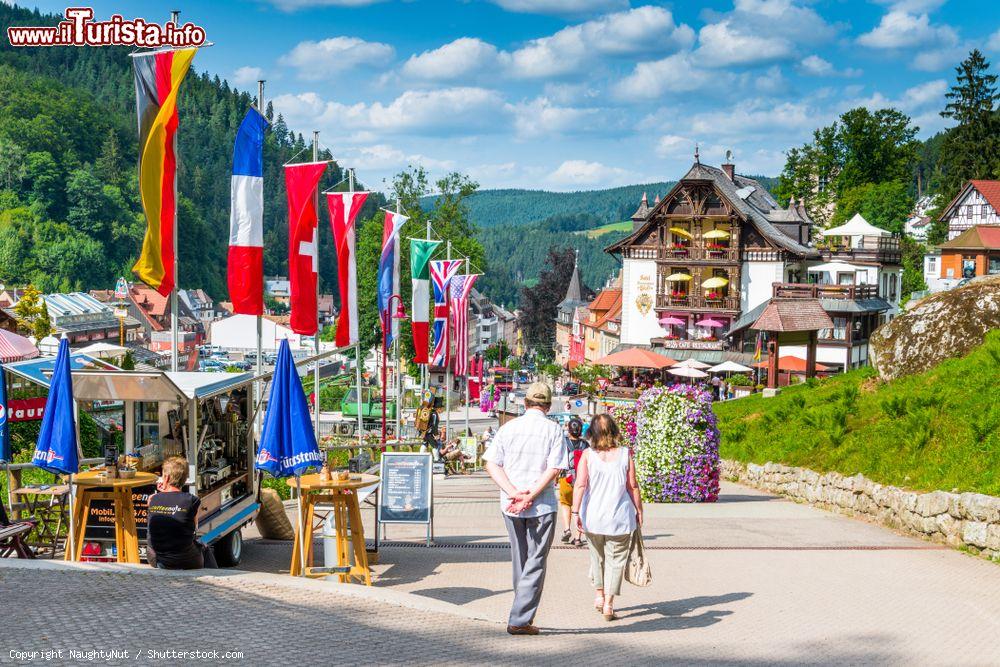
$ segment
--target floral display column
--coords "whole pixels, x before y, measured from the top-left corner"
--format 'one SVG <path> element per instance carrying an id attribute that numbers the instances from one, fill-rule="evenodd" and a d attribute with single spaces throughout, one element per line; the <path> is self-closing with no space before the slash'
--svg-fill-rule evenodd
<path id="1" fill-rule="evenodd" d="M 687 385 L 676 385 L 672 387 L 654 387 L 644 392 L 634 405 L 613 410 L 625 437 L 635 453 L 637 478 L 644 502 L 711 502 L 717 500 L 719 491 L 719 434 L 709 392 Z"/>

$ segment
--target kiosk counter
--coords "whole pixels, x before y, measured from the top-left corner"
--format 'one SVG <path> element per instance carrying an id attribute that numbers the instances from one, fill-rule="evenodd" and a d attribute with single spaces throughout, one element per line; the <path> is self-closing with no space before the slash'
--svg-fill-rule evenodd
<path id="1" fill-rule="evenodd" d="M 99 404 L 119 403 L 121 407 L 125 460 L 139 471 L 159 474 L 165 457 L 184 455 L 190 464 L 186 490 L 201 498 L 198 533 L 202 543 L 213 545 L 220 566 L 233 566 L 239 563 L 242 553 L 241 528 L 255 518 L 259 509 L 253 465 L 256 449 L 253 428 L 253 383 L 262 380 L 249 373 L 219 373 L 103 370 L 76 370 L 72 372 L 74 397 L 83 410 Z M 82 554 L 84 559 L 101 560 L 116 558 L 114 512 L 96 501 L 89 510 Z M 147 503 L 156 486 L 135 487 L 132 492 L 140 550 L 144 553 Z M 16 363 L 7 368 L 17 374 Z"/>

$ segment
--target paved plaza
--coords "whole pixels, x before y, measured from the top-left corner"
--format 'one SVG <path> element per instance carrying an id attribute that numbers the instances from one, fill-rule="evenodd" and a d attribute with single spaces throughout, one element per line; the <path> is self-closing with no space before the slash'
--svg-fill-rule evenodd
<path id="1" fill-rule="evenodd" d="M 0 627 L 1 663 L 18 662 L 10 651 L 64 650 L 64 663 L 73 663 L 68 650 L 129 650 L 107 664 L 144 664 L 170 656 L 145 651 L 196 650 L 240 653 L 231 660 L 252 664 L 557 664 L 1000 664 L 1000 566 L 868 524 L 796 504 L 728 483 L 716 504 L 647 506 L 645 527 L 654 580 L 648 589 L 626 585 L 617 606 L 622 620 L 608 624 L 591 607 L 586 550 L 558 545 L 551 553 L 544 597 L 536 623 L 544 630 L 540 637 L 508 637 L 503 624 L 511 597 L 509 560 L 495 490 L 482 473 L 443 480 L 435 485 L 435 547 L 422 546 L 420 530 L 389 525 L 373 588 L 288 578 L 289 544 L 258 539 L 248 530 L 243 572 L 174 573 L 124 566 L 0 563 L 0 596 L 8 613 Z M 364 510 L 368 534 L 373 535 L 372 510 Z"/>

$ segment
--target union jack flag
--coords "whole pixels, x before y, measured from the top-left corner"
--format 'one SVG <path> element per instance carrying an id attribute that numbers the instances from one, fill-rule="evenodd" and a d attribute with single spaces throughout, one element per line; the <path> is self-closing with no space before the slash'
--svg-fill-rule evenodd
<path id="1" fill-rule="evenodd" d="M 454 314 L 452 319 L 456 341 L 455 348 L 454 371 L 456 376 L 463 377 L 467 375 L 469 358 L 468 335 L 468 299 L 479 274 L 470 274 L 468 275 L 458 275 L 453 278 L 451 286 L 451 308 Z"/>
<path id="2" fill-rule="evenodd" d="M 449 361 L 449 352 L 448 319 L 449 315 L 448 302 L 448 289 L 452 279 L 456 276 L 463 260 L 442 260 L 430 262 L 430 273 L 434 294 L 434 321 L 433 325 L 434 347 L 430 366 L 439 367 L 446 367 Z"/>

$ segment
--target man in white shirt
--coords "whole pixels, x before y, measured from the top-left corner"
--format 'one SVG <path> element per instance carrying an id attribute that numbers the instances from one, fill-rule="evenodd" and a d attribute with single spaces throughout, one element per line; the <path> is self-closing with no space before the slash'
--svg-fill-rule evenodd
<path id="1" fill-rule="evenodd" d="M 568 467 L 568 455 L 560 426 L 546 417 L 552 403 L 552 390 L 546 383 L 536 382 L 529 387 L 525 396 L 525 414 L 505 424 L 498 430 L 484 456 L 486 470 L 500 489 L 500 502 L 511 544 L 512 555 L 514 599 L 506 631 L 513 635 L 537 635 L 539 631 L 532 623 L 539 604 L 545 577 L 547 555 L 555 534 L 555 514 L 558 508 L 554 484 L 561 471 Z"/>

